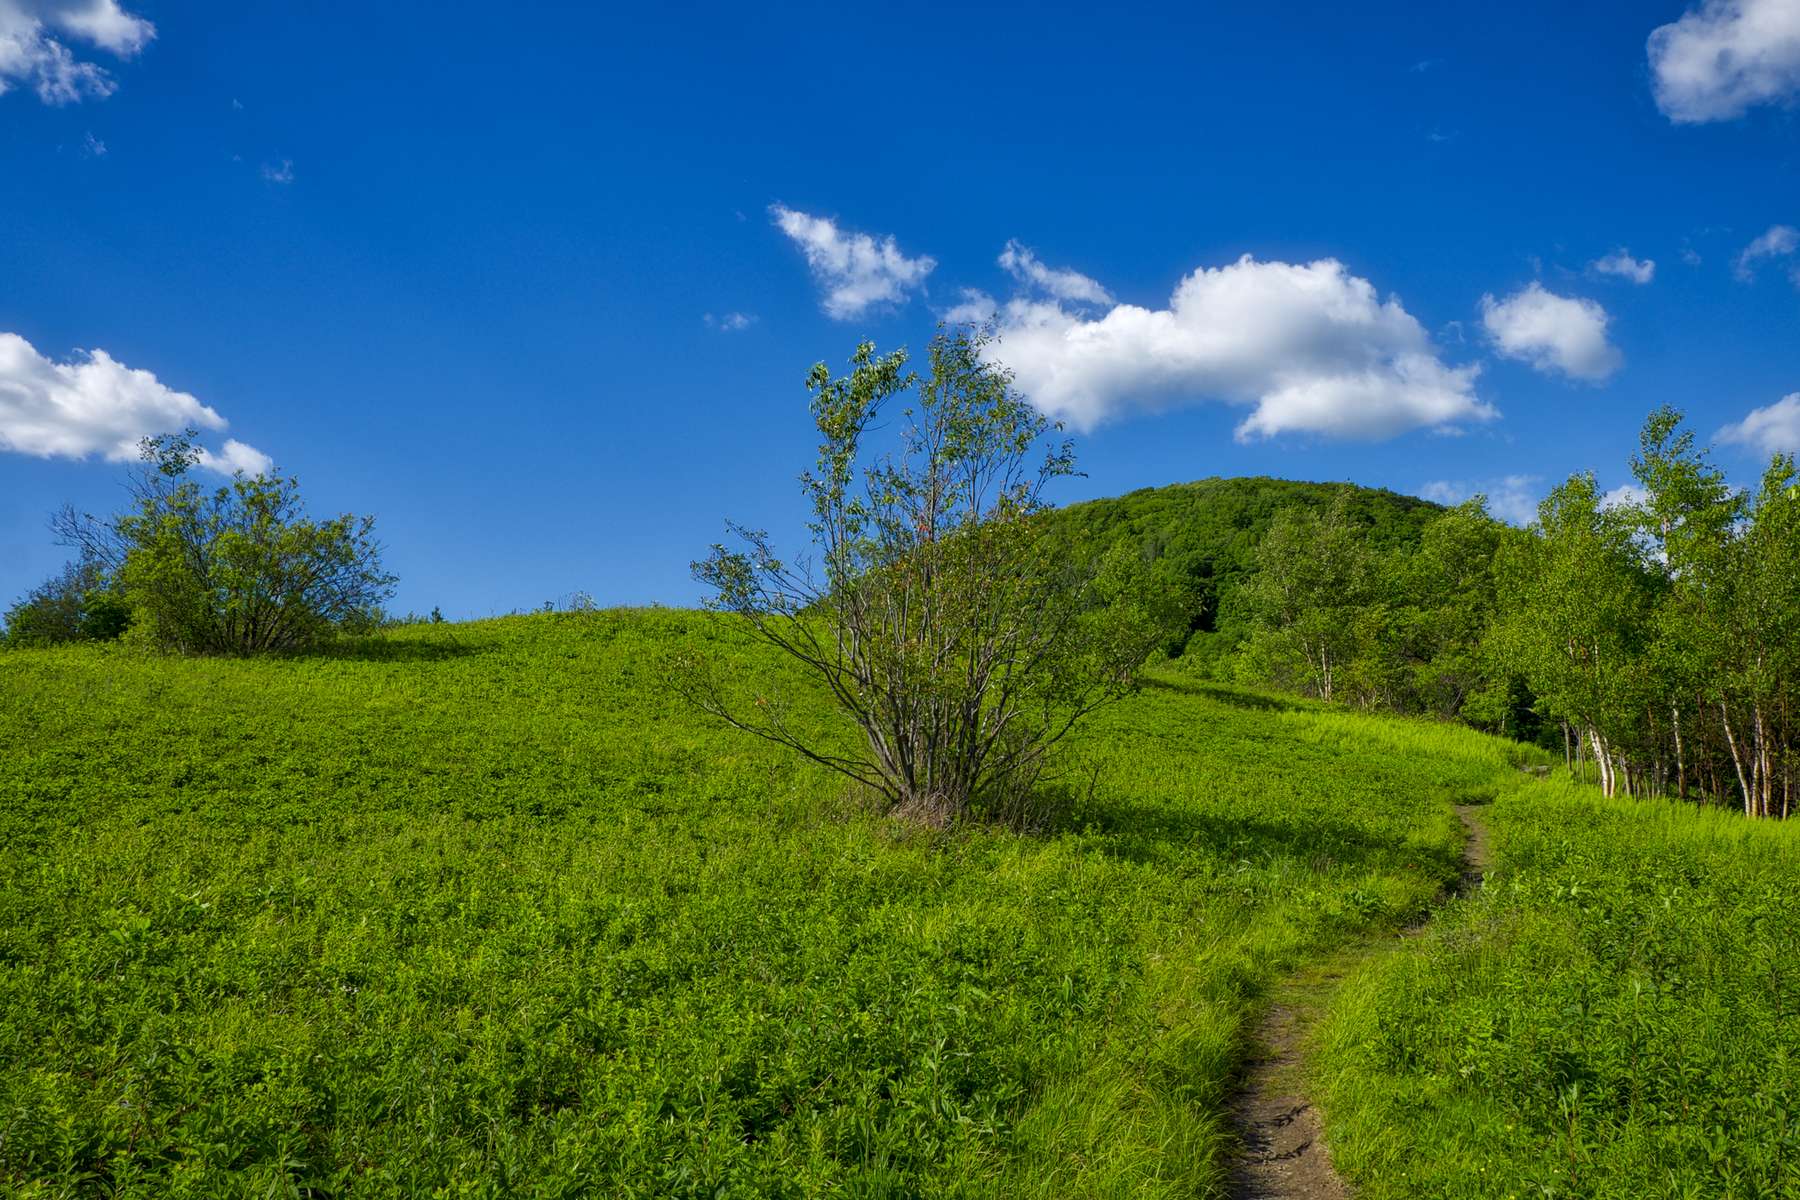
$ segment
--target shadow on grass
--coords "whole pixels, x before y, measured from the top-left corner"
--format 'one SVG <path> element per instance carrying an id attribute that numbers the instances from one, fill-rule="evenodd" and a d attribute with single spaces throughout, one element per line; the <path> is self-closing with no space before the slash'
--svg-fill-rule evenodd
<path id="1" fill-rule="evenodd" d="M 1125 800 L 1108 800 L 1064 805 L 1058 815 L 1060 831 L 1097 833 L 1111 840 L 1109 851 L 1129 861 L 1153 865 L 1196 845 L 1248 859 L 1286 859 L 1316 869 L 1328 865 L 1359 871 L 1366 869 L 1393 869 L 1414 863 L 1447 886 L 1459 876 L 1462 865 L 1459 851 L 1428 848 L 1380 838 L 1345 822 L 1321 816 L 1290 824 L 1266 819 L 1208 814 Z"/>
<path id="2" fill-rule="evenodd" d="M 288 655 L 290 659 L 301 660 L 394 662 L 435 662 L 455 660 L 484 653 L 488 648 L 487 644 L 448 634 L 441 640 L 392 639 L 378 634 L 373 635 L 342 638 Z"/>
<path id="3" fill-rule="evenodd" d="M 1307 710 L 1314 706 L 1299 700 L 1241 690 L 1207 680 L 1154 676 L 1144 679 L 1146 688 L 1160 689 L 1197 696 L 1230 706 L 1252 711 L 1271 712 L 1291 712 Z"/>

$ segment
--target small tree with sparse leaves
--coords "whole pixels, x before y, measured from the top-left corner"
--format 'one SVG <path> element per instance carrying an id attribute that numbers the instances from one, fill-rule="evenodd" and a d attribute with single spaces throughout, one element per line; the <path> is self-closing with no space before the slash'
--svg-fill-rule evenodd
<path id="1" fill-rule="evenodd" d="M 802 475 L 816 559 L 784 560 L 765 533 L 734 526 L 741 548 L 719 546 L 693 569 L 712 591 L 711 606 L 732 615 L 804 668 L 856 730 L 844 740 L 796 718 L 784 694 L 751 688 L 694 657 L 682 678 L 698 704 L 742 729 L 783 745 L 864 785 L 895 810 L 941 825 L 981 806 L 1015 802 L 1036 784 L 1053 748 L 1085 714 L 1129 689 L 1148 652 L 1167 636 L 1141 592 L 1139 565 L 1131 555 L 1111 555 L 1098 571 L 1079 576 L 1046 535 L 1046 486 L 1075 472 L 1071 445 L 1012 388 L 1009 375 L 986 359 L 979 337 L 941 332 L 930 345 L 927 377 L 909 372 L 904 350 L 880 357 L 870 343 L 859 346 L 846 377 L 816 365 L 807 381 L 820 440 L 816 468 Z M 867 436 L 909 392 L 915 400 L 900 416 L 898 446 L 872 454 Z"/>

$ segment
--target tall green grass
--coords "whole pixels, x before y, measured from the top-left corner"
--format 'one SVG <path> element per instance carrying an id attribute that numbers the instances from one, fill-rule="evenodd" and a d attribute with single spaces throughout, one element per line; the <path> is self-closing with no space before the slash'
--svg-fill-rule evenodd
<path id="1" fill-rule="evenodd" d="M 1592 788 L 1547 783 L 1517 785 L 1487 812 L 1498 863 L 1483 891 L 1441 915 L 1424 938 L 1372 963 L 1339 994 L 1326 1028 L 1322 1080 L 1333 1155 L 1368 1197 L 1792 1197 L 1800 1189 L 1800 831 L 1672 803 L 1603 799 Z"/>
<path id="2" fill-rule="evenodd" d="M 95 648 L 0 655 L 0 1191 L 22 1196 L 1183 1196 L 1219 1194 L 1225 1159 L 1222 1110 L 1259 992 L 1308 956 L 1416 915 L 1456 870 L 1459 834 L 1446 800 L 1493 789 L 1510 752 L 1467 731 L 1368 719 L 1166 677 L 1099 717 L 1071 748 L 1059 800 L 1036 833 L 978 826 L 935 835 L 868 814 L 829 776 L 686 710 L 669 695 L 661 665 L 670 648 L 707 638 L 752 671 L 780 671 L 700 613 L 559 614 L 409 630 L 330 654 L 265 662 L 156 660 Z"/>

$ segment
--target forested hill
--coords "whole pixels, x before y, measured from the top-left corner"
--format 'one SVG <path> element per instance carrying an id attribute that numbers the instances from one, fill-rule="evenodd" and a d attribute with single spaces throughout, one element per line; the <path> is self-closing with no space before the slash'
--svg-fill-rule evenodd
<path id="1" fill-rule="evenodd" d="M 1369 547 L 1380 550 L 1416 544 L 1424 527 L 1444 510 L 1441 506 L 1416 497 L 1349 484 L 1305 482 L 1262 477 L 1216 478 L 1139 490 L 1120 496 L 1076 504 L 1057 511 L 1056 522 L 1082 558 L 1097 554 L 1126 537 L 1140 544 L 1149 560 L 1166 560 L 1179 576 L 1192 580 L 1201 605 L 1195 628 L 1212 633 L 1218 628 L 1221 598 L 1252 569 L 1255 547 L 1277 512 L 1292 505 L 1326 510 L 1341 492 L 1349 492 L 1348 513 L 1353 523 L 1366 530 Z"/>

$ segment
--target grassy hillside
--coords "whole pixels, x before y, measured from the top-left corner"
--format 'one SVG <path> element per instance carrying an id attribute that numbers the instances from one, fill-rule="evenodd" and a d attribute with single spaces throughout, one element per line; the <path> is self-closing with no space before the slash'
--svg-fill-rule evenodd
<path id="1" fill-rule="evenodd" d="M 1425 938 L 1373 964 L 1338 997 L 1327 1035 L 1322 1076 L 1333 1152 L 1368 1197 L 1774 1197 L 1800 1194 L 1800 871 L 1800 830 L 1661 802 L 1601 799 L 1596 789 L 1558 784 L 1514 788 L 1489 813 L 1498 866 L 1480 894 L 1440 915 Z"/>
<path id="2" fill-rule="evenodd" d="M 1287 506 L 1308 506 L 1324 511 L 1341 490 L 1350 489 L 1350 517 L 1368 530 L 1368 543 L 1377 550 L 1416 544 L 1425 525 L 1444 511 L 1439 505 L 1414 497 L 1347 484 L 1300 482 L 1263 477 L 1214 478 L 1138 491 L 1070 506 L 1057 514 L 1058 529 L 1079 549 L 1091 555 L 1125 538 L 1140 547 L 1147 558 L 1167 560 L 1179 576 L 1192 582 L 1201 603 L 1195 629 L 1211 633 L 1219 628 L 1222 607 L 1228 624 L 1230 590 L 1251 571 L 1254 549 L 1277 512 Z"/>
<path id="3" fill-rule="evenodd" d="M 1512 775 L 1509 747 L 1464 730 L 1349 715 L 1164 677 L 1096 721 L 1072 749 L 1064 801 L 1038 834 L 979 828 L 931 835 L 864 814 L 832 778 L 680 708 L 664 688 L 663 655 L 691 637 L 731 641 L 717 620 L 688 612 L 557 614 L 405 631 L 329 655 L 270 661 L 140 659 L 99 647 L 0 654 L 0 1187 L 12 1195 L 1186 1196 L 1217 1193 L 1223 1164 L 1221 1109 L 1259 991 L 1307 957 L 1416 913 L 1456 869 L 1460 833 L 1448 805 Z M 744 670 L 775 669 L 740 646 Z"/>

